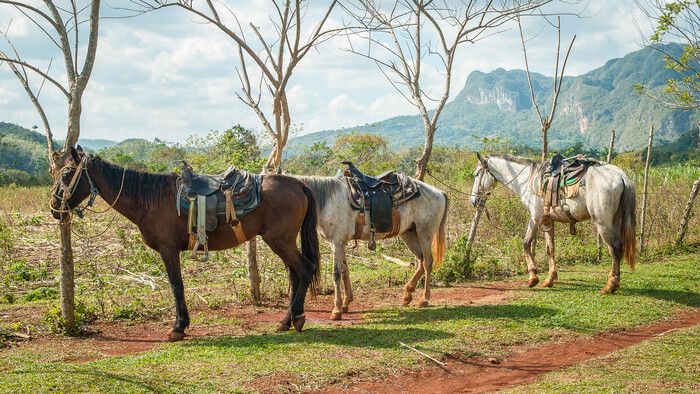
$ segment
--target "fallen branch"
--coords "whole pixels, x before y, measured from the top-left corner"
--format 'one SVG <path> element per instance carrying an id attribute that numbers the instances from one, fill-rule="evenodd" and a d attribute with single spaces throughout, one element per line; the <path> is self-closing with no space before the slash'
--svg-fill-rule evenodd
<path id="1" fill-rule="evenodd" d="M 405 347 L 416 352 L 421 355 L 429 359 L 442 366 L 443 366 L 446 364 L 442 362 L 412 347 L 403 343 L 404 342 L 399 342 L 400 345 Z"/>
<path id="2" fill-rule="evenodd" d="M 381 254 L 381 257 L 386 260 L 388 261 L 404 267 L 411 267 L 411 264 L 403 261 L 397 258 L 392 257 L 384 254 Z"/>

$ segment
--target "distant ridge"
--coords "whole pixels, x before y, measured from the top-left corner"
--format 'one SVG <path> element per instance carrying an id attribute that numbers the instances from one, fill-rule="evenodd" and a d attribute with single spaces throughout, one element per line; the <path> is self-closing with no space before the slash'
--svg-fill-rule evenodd
<path id="1" fill-rule="evenodd" d="M 670 110 L 648 98 L 636 94 L 631 86 L 638 82 L 652 88 L 664 85 L 667 78 L 673 75 L 672 71 L 663 68 L 664 63 L 659 52 L 651 48 L 644 48 L 608 62 L 603 66 L 578 77 L 564 77 L 554 122 L 549 132 L 550 147 L 554 149 L 570 146 L 578 142 L 589 148 L 602 149 L 608 145 L 611 130 L 616 130 L 616 149 L 631 150 L 642 148 L 646 143 L 650 124 L 654 124 L 656 136 L 661 140 L 673 140 L 695 127 L 697 112 L 690 111 Z M 488 73 L 474 71 L 469 75 L 463 88 L 446 106 L 441 115 L 435 137 L 434 144 L 478 148 L 480 144 L 475 137 L 503 137 L 516 145 L 541 146 L 540 126 L 532 106 L 529 88 L 525 71 L 497 69 Z M 424 133 L 421 118 L 417 115 L 395 117 L 368 124 L 336 130 L 321 131 L 295 138 L 288 147 L 292 152 L 325 139 L 331 147 L 339 133 L 370 132 L 381 134 L 389 141 L 393 149 L 422 145 Z M 553 98 L 553 77 L 532 73 L 533 85 L 539 108 L 548 114 Z M 666 51 L 681 51 L 681 45 L 669 44 Z"/>

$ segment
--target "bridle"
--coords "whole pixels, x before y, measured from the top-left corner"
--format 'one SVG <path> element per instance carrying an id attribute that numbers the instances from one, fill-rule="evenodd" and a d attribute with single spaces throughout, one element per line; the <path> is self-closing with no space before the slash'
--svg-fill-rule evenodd
<path id="1" fill-rule="evenodd" d="M 483 191 L 483 193 L 479 193 L 479 189 L 481 189 L 481 185 L 483 178 L 484 174 L 488 172 L 488 173 L 493 179 L 493 175 L 489 172 L 488 167 L 488 156 L 482 160 L 478 161 L 477 165 L 482 168 L 479 174 L 477 181 L 476 179 L 477 191 L 476 196 L 479 198 L 478 203 L 482 203 L 485 199 L 491 192 L 491 190 L 487 191 Z"/>
<path id="2" fill-rule="evenodd" d="M 64 213 L 75 212 L 78 217 L 83 218 L 85 210 L 93 205 L 94 201 L 99 194 L 99 192 L 95 186 L 87 170 L 87 163 L 88 157 L 84 156 L 79 164 L 70 163 L 63 167 L 60 172 L 61 174 L 67 169 L 76 169 L 76 170 L 69 184 L 67 186 L 63 181 L 62 175 L 52 189 L 52 196 L 61 201 L 61 205 L 59 209 L 54 208 L 49 203 L 51 211 L 55 212 Z M 84 207 L 79 207 L 79 206 L 71 208 L 67 202 L 76 190 L 83 173 L 84 173 L 87 178 L 90 185 L 90 196 L 87 203 Z M 63 196 L 58 196 L 58 188 L 61 183 L 63 186 Z"/>

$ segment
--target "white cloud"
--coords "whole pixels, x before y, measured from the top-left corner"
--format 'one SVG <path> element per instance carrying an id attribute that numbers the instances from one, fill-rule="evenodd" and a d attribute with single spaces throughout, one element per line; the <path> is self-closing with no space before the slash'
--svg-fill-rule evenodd
<path id="1" fill-rule="evenodd" d="M 213 129 L 222 130 L 238 124 L 261 131 L 262 125 L 256 114 L 235 96 L 240 88 L 236 68 L 239 63 L 236 47 L 230 38 L 211 25 L 196 23 L 194 16 L 173 8 L 129 19 L 106 19 L 102 20 L 97 61 L 85 95 L 81 135 L 85 138 L 158 138 L 182 142 L 193 132 L 203 134 Z M 296 68 L 287 92 L 293 124 L 303 124 L 303 133 L 360 125 L 404 114 L 416 114 L 417 110 L 392 87 L 373 62 L 342 50 L 348 46 L 347 38 L 335 37 L 310 52 Z M 562 47 L 574 33 L 578 35 L 567 66 L 567 75 L 577 75 L 601 66 L 608 60 L 638 49 L 641 37 L 632 19 L 643 20 L 633 1 L 591 0 L 583 18 L 563 17 Z M 488 72 L 500 67 L 510 69 L 525 67 L 517 29 L 512 29 L 473 44 L 460 46 L 453 73 L 451 97 L 455 97 L 472 71 Z M 46 67 L 53 56 L 52 75 L 62 79 L 63 65 L 52 44 L 29 22 L 14 11 L 6 13 L 7 7 L 0 6 L 0 28 L 6 28 L 9 15 L 14 17 L 10 33 L 24 58 Z M 0 65 L 0 119 L 29 127 L 40 122 L 35 110 L 14 75 L 4 65 Z M 527 36 L 536 36 L 527 44 L 532 71 L 553 75 L 557 33 L 550 27 L 543 28 L 536 18 L 528 18 L 525 27 Z M 275 30 L 268 18 L 269 1 L 254 0 L 247 2 L 237 1 L 230 3 L 245 28 L 250 20 L 258 27 L 268 40 Z M 58 138 L 65 136 L 66 99 L 56 89 L 46 85 L 40 97 Z M 432 60 L 425 60 L 422 87 L 436 96 L 442 92 L 443 77 L 431 65 Z M 323 8 L 316 1 L 305 16 L 310 20 L 319 15 Z M 271 101 L 264 93 L 261 105 L 267 115 L 271 116 Z M 263 48 L 248 30 L 247 35 L 256 51 Z M 337 15 L 327 22 L 332 26 L 342 25 Z M 364 44 L 360 38 L 354 37 L 350 39 L 355 46 Z M 251 72 L 251 81 L 257 86 L 257 73 Z M 221 13 L 222 19 L 231 20 L 231 14 Z M 103 14 L 118 12 L 105 9 Z M 35 76 L 33 87 L 40 81 Z"/>

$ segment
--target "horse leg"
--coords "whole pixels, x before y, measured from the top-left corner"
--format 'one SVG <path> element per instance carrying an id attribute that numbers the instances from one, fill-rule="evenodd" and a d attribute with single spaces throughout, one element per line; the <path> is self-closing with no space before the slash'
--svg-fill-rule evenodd
<path id="1" fill-rule="evenodd" d="M 612 226 L 606 227 L 598 225 L 599 232 L 606 243 L 610 254 L 612 258 L 612 266 L 606 286 L 600 291 L 600 294 L 612 294 L 620 287 L 620 262 L 623 257 L 623 247 L 621 237 L 612 230 Z"/>
<path id="2" fill-rule="evenodd" d="M 297 248 L 295 239 L 287 240 L 281 242 L 275 239 L 269 240 L 263 236 L 263 240 L 267 243 L 274 253 L 276 253 L 289 268 L 289 274 L 291 285 L 290 303 L 287 315 L 278 325 L 277 330 L 282 331 L 288 330 L 293 325 L 296 331 L 302 331 L 305 321 L 304 308 L 304 304 L 307 291 L 312 279 L 314 268 L 312 263 L 301 254 Z"/>
<path id="3" fill-rule="evenodd" d="M 414 292 L 418 282 L 424 271 L 423 260 L 423 254 L 419 238 L 415 230 L 409 230 L 399 235 L 409 249 L 416 257 L 416 271 L 404 288 L 403 301 L 403 306 L 408 306 L 412 300 L 412 293 Z"/>
<path id="4" fill-rule="evenodd" d="M 189 316 L 184 295 L 184 288 L 181 274 L 179 253 L 175 251 L 160 252 L 163 260 L 175 300 L 176 314 L 176 319 L 175 323 L 167 333 L 167 341 L 177 341 L 182 340 L 185 336 L 185 330 L 189 325 Z"/>
<path id="5" fill-rule="evenodd" d="M 287 331 L 291 328 L 292 324 L 292 318 L 293 314 L 292 309 L 292 305 L 299 287 L 300 278 L 296 271 L 289 266 L 288 271 L 291 291 L 290 292 L 290 302 L 288 307 L 287 312 L 282 320 L 278 324 L 276 330 L 279 331 Z"/>
<path id="6" fill-rule="evenodd" d="M 433 261 L 431 240 L 432 241 L 432 234 L 428 231 L 421 231 L 420 234 L 424 235 L 419 237 L 422 250 L 425 251 L 422 261 L 425 272 L 425 283 L 423 296 L 418 303 L 418 307 L 427 307 L 429 303 L 430 295 L 430 285 L 432 270 Z M 430 237 L 425 236 L 427 233 L 431 235 Z"/>
<path id="7" fill-rule="evenodd" d="M 528 286 L 532 287 L 536 286 L 539 282 L 537 275 L 538 271 L 534 261 L 534 240 L 536 236 L 537 232 L 537 224 L 534 218 L 531 218 L 528 224 L 528 228 L 523 242 L 523 247 L 527 264 L 529 275 Z"/>
<path id="8" fill-rule="evenodd" d="M 540 285 L 543 287 L 553 287 L 554 281 L 558 279 L 556 268 L 556 264 L 554 254 L 555 254 L 554 235 L 554 226 L 553 223 L 545 233 L 546 243 L 546 251 L 548 259 L 549 267 L 549 271 L 548 278 Z"/>
<path id="9" fill-rule="evenodd" d="M 349 305 L 354 299 L 349 273 L 349 267 L 346 259 L 345 254 L 343 254 L 342 267 L 341 274 L 342 272 L 342 277 L 345 289 L 345 294 L 343 298 L 343 303 L 341 309 L 342 313 L 348 313 Z"/>
<path id="10" fill-rule="evenodd" d="M 342 317 L 342 295 L 341 282 L 344 278 L 343 272 L 343 261 L 345 258 L 345 252 L 344 243 L 335 243 L 332 245 L 333 253 L 333 272 L 334 288 L 335 292 L 334 297 L 334 308 L 331 314 L 330 320 L 340 320 Z"/>

